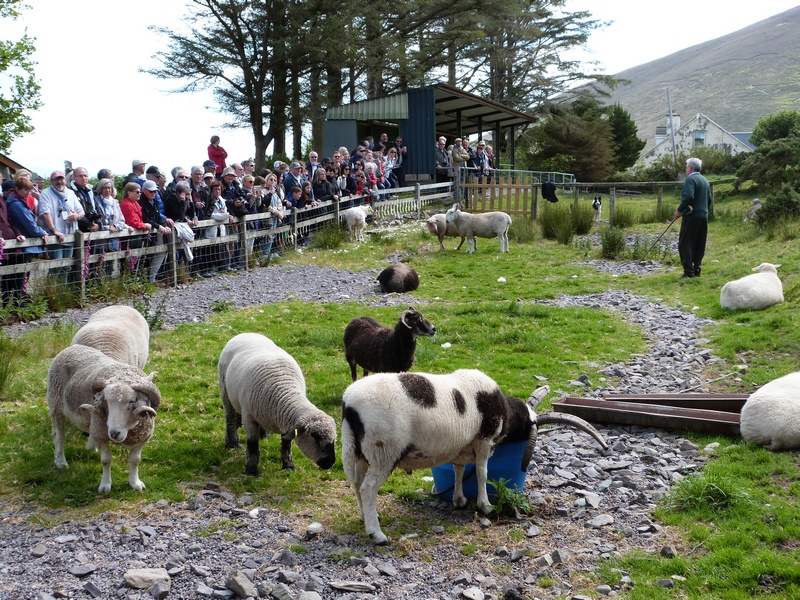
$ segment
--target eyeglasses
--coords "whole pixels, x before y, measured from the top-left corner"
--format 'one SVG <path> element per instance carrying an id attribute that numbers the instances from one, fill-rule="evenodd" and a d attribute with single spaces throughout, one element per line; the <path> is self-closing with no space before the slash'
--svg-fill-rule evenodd
<path id="1" fill-rule="evenodd" d="M 189 178 L 188 176 L 184 175 L 180 175 L 176 178 L 179 179 L 184 179 L 188 180 Z"/>
<path id="2" fill-rule="evenodd" d="M 131 193 L 137 194 L 141 194 L 142 193 L 141 190 L 131 190 Z"/>

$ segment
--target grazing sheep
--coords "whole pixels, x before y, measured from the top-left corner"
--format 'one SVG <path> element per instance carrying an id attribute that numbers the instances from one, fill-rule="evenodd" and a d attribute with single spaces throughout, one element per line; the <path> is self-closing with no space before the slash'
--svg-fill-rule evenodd
<path id="1" fill-rule="evenodd" d="M 357 365 L 362 367 L 364 378 L 371 372 L 399 372 L 408 371 L 413 364 L 417 336 L 435 336 L 436 329 L 421 313 L 412 307 L 402 313 L 398 322 L 393 330 L 378 323 L 375 319 L 365 316 L 355 318 L 345 327 L 344 342 L 346 359 L 350 366 L 353 382 L 357 379 L 356 371 Z"/>
<path id="2" fill-rule="evenodd" d="M 800 372 L 794 372 L 766 384 L 749 396 L 741 411 L 740 424 L 742 437 L 747 442 L 766 447 L 772 451 L 800 449 Z"/>
<path id="3" fill-rule="evenodd" d="M 382 292 L 387 293 L 393 292 L 398 293 L 402 293 L 415 290 L 419 287 L 419 277 L 415 270 L 404 263 L 400 262 L 391 265 L 383 270 L 377 278 Z"/>
<path id="4" fill-rule="evenodd" d="M 146 485 L 139 479 L 138 470 L 142 449 L 153 434 L 156 413 L 161 401 L 160 391 L 152 381 L 154 373 L 148 376 L 137 367 L 115 360 L 97 349 L 81 345 L 73 345 L 62 350 L 52 362 L 49 370 L 47 396 L 55 448 L 55 465 L 60 468 L 69 468 L 64 453 L 64 426 L 67 419 L 90 436 L 86 449 L 100 449 L 103 473 L 98 492 L 109 492 L 111 488 L 111 464 L 112 456 L 109 441 L 114 442 L 129 450 L 129 484 L 134 490 L 143 491 Z"/>
<path id="5" fill-rule="evenodd" d="M 373 215 L 374 211 L 372 207 L 368 205 L 363 205 L 350 208 L 344 211 L 344 218 L 347 229 L 349 233 L 350 241 L 357 240 L 355 241 L 364 242 L 364 230 L 366 226 L 366 220 L 367 216 Z"/>
<path id="6" fill-rule="evenodd" d="M 445 236 L 454 237 L 460 237 L 460 242 L 456 250 L 460 250 L 466 238 L 465 236 L 460 234 L 456 225 L 454 222 L 447 223 L 444 213 L 431 216 L 427 222 L 427 230 L 433 235 L 437 236 L 440 243 L 440 251 L 444 251 L 443 240 Z"/>
<path id="7" fill-rule="evenodd" d="M 778 264 L 763 263 L 752 269 L 755 273 L 727 283 L 722 287 L 720 295 L 720 305 L 726 309 L 744 309 L 761 310 L 784 301 L 782 284 L 777 274 L 777 269 L 782 265 Z"/>
<path id="8" fill-rule="evenodd" d="M 574 415 L 550 412 L 537 415 L 533 398 L 528 404 L 503 394 L 494 380 L 478 370 L 458 370 L 451 374 L 437 375 L 415 373 L 377 374 L 351 384 L 343 394 L 342 443 L 342 460 L 344 471 L 354 490 L 367 533 L 376 544 L 385 544 L 388 540 L 380 528 L 376 505 L 378 491 L 396 467 L 407 471 L 453 463 L 455 475 L 453 502 L 459 508 L 467 504 L 462 485 L 465 466 L 475 462 L 478 487 L 478 508 L 486 515 L 494 509 L 489 502 L 486 487 L 488 461 L 498 443 L 529 440 L 522 457 L 521 470 L 527 471 L 540 425 L 554 423 L 570 424 L 592 435 L 604 449 L 608 447 L 598 432 L 590 425 Z"/>
<path id="9" fill-rule="evenodd" d="M 112 305 L 99 310 L 92 315 L 85 325 L 80 328 L 73 338 L 72 345 L 81 345 L 95 348 L 112 358 L 139 368 L 143 369 L 148 359 L 149 347 L 149 327 L 147 322 L 137 310 L 129 306 L 123 305 Z"/>
<path id="10" fill-rule="evenodd" d="M 511 218 L 508 214 L 498 211 L 479 214 L 469 214 L 460 210 L 457 202 L 446 212 L 446 223 L 455 223 L 460 234 L 467 237 L 467 253 L 473 253 L 475 249 L 475 237 L 489 238 L 500 237 L 500 252 L 509 252 L 508 231 L 511 224 Z"/>
<path id="11" fill-rule="evenodd" d="M 294 358 L 268 338 L 258 333 L 242 333 L 229 340 L 221 353 L 218 366 L 219 389 L 226 416 L 226 446 L 233 449 L 239 447 L 238 428 L 244 425 L 247 445 L 245 475 L 259 475 L 260 448 L 259 441 L 262 434 L 277 433 L 281 435 L 281 460 L 283 469 L 294 469 L 291 446 L 293 438 L 299 450 L 322 469 L 329 469 L 335 461 L 336 424 L 333 418 L 312 404 L 307 398 L 305 381 L 301 370 Z"/>

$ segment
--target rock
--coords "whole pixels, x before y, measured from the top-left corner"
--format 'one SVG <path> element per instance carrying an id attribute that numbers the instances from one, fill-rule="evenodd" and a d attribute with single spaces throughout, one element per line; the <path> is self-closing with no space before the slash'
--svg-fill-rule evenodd
<path id="1" fill-rule="evenodd" d="M 170 581 L 169 573 L 164 568 L 144 568 L 142 569 L 132 569 L 125 572 L 123 577 L 128 586 L 137 589 L 148 589 L 155 583 L 160 580 Z"/>
<path id="2" fill-rule="evenodd" d="M 159 580 L 152 585 L 148 590 L 148 593 L 156 600 L 164 600 L 168 595 L 171 589 L 171 585 L 169 580 Z"/>
<path id="3" fill-rule="evenodd" d="M 671 546 L 665 546 L 661 548 L 660 555 L 665 558 L 675 558 L 677 555 L 677 551 Z"/>
<path id="4" fill-rule="evenodd" d="M 593 529 L 598 529 L 605 526 L 610 525 L 614 523 L 614 517 L 608 514 L 603 514 L 597 516 L 590 520 L 585 523 L 586 526 Z"/>
<path id="5" fill-rule="evenodd" d="M 471 587 L 461 592 L 461 597 L 465 598 L 469 600 L 484 600 L 485 596 L 483 592 L 479 588 L 475 587 Z"/>
<path id="6" fill-rule="evenodd" d="M 69 568 L 69 572 L 73 575 L 79 577 L 84 577 L 96 571 L 97 567 L 91 563 L 76 565 Z"/>
<path id="7" fill-rule="evenodd" d="M 258 593 L 256 587 L 250 579 L 245 574 L 238 570 L 237 570 L 230 573 L 225 582 L 225 586 L 242 598 L 257 597 Z"/>

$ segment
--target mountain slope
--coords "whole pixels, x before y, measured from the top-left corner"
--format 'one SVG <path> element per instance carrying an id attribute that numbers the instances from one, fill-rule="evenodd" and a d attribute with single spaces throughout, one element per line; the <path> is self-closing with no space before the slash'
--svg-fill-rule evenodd
<path id="1" fill-rule="evenodd" d="M 656 126 L 665 124 L 668 111 L 667 88 L 670 92 L 673 111 L 681 116 L 681 122 L 685 123 L 700 111 L 730 132 L 750 131 L 761 117 L 782 110 L 800 110 L 800 10 L 799 6 L 733 33 L 680 51 L 663 58 L 620 72 L 614 77 L 630 80 L 630 84 L 618 86 L 606 102 L 618 102 L 630 113 L 638 128 L 639 137 L 647 141 L 645 152 L 655 145 L 654 134 Z M 673 26 L 700 28 L 703 24 L 684 20 Z"/>

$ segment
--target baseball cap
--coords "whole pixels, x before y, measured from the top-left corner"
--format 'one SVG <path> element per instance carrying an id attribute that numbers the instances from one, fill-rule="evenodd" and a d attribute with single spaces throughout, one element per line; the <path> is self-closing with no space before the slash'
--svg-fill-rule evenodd
<path id="1" fill-rule="evenodd" d="M 224 177 L 228 175 L 236 175 L 236 173 L 233 167 L 226 167 L 222 172 L 222 176 Z"/>
<path id="2" fill-rule="evenodd" d="M 363 151 L 365 150 L 365 147 L 360 145 L 356 148 L 356 152 Z"/>
<path id="3" fill-rule="evenodd" d="M 146 174 L 154 174 L 160 176 L 161 176 L 161 172 L 157 166 L 153 165 L 153 166 L 148 167 L 146 171 Z"/>
<path id="4" fill-rule="evenodd" d="M 279 160 L 276 160 L 273 165 L 274 169 L 279 169 L 283 163 Z"/>
<path id="5" fill-rule="evenodd" d="M 142 187 L 144 190 L 153 191 L 157 191 L 157 186 L 155 182 L 151 180 L 147 180 L 149 181 L 145 181 Z"/>
<path id="6" fill-rule="evenodd" d="M 291 163 L 291 169 L 300 168 L 302 168 L 302 165 L 298 162 L 296 161 Z"/>
<path id="7" fill-rule="evenodd" d="M 203 175 L 203 179 L 214 179 L 215 177 L 214 173 L 208 172 Z"/>
<path id="8" fill-rule="evenodd" d="M 205 168 L 206 167 L 212 167 L 216 168 L 217 167 L 216 163 L 212 160 L 209 159 L 209 160 L 204 161 L 202 166 Z"/>
<path id="9" fill-rule="evenodd" d="M 148 164 L 144 161 L 139 159 L 134 159 L 132 162 L 132 168 L 138 167 L 139 166 Z"/>
<path id="10" fill-rule="evenodd" d="M 57 178 L 64 177 L 65 179 L 65 175 L 63 171 L 58 170 L 52 172 L 50 178 L 52 180 Z"/>
<path id="11" fill-rule="evenodd" d="M 15 185 L 13 180 L 6 180 L 2 182 L 2 191 L 7 191 L 13 189 L 14 189 Z"/>

